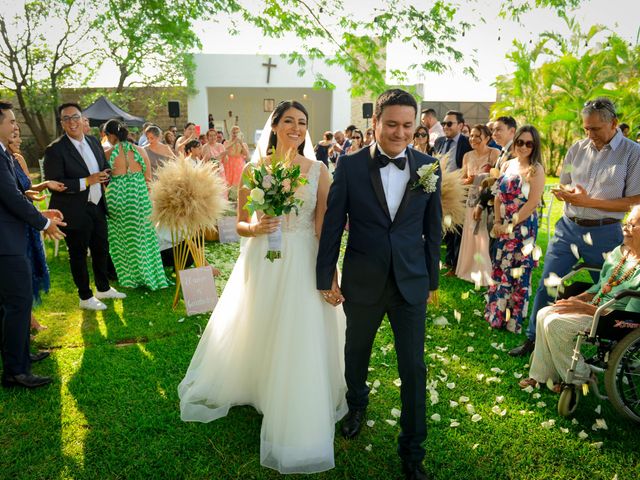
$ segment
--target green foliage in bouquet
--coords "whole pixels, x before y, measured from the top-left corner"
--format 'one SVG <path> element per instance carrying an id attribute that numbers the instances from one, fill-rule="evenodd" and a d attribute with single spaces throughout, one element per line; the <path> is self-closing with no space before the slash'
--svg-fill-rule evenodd
<path id="1" fill-rule="evenodd" d="M 298 214 L 298 207 L 302 205 L 302 200 L 295 197 L 296 188 L 308 182 L 301 174 L 299 165 L 293 165 L 286 159 L 278 158 L 275 154 L 254 167 L 246 169 L 242 178 L 242 184 L 251 191 L 244 208 L 251 214 L 257 211 L 261 211 L 270 216 L 276 217 L 288 214 L 293 210 Z"/>

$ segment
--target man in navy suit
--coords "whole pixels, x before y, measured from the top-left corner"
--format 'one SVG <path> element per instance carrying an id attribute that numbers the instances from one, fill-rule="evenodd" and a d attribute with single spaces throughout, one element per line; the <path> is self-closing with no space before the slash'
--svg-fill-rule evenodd
<path id="1" fill-rule="evenodd" d="M 418 169 L 437 160 L 407 147 L 412 140 L 417 112 L 416 100 L 408 93 L 397 89 L 384 92 L 376 102 L 373 123 L 377 143 L 348 156 L 348 161 L 339 162 L 328 197 L 328 208 L 324 219 L 317 260 L 317 286 L 327 302 L 333 305 L 344 302 L 347 324 L 345 351 L 345 373 L 349 411 L 342 425 L 342 434 L 347 438 L 354 438 L 360 431 L 368 402 L 367 372 L 374 338 L 383 318 L 387 314 L 394 333 L 401 385 L 402 413 L 398 452 L 403 462 L 403 470 L 407 479 L 426 479 L 422 463 L 425 453 L 422 443 L 426 438 L 426 373 L 424 354 L 426 303 L 430 293 L 438 288 L 439 252 L 441 237 L 441 222 L 440 177 L 436 183 L 433 192 L 428 192 L 418 184 Z M 342 282 L 338 286 L 336 270 L 342 235 L 348 217 L 349 235 L 344 259 Z"/>
<path id="2" fill-rule="evenodd" d="M 58 227 L 64 225 L 60 211 L 51 210 L 40 213 L 26 197 L 19 184 L 12 161 L 6 147 L 17 129 L 17 125 L 11 103 L 0 101 L 0 348 L 3 365 L 1 382 L 4 387 L 15 387 L 35 388 L 51 383 L 51 378 L 31 374 L 30 341 L 29 333 L 32 303 L 32 280 L 30 264 L 26 256 L 28 224 L 52 237 L 60 239 L 64 236 Z"/>
<path id="3" fill-rule="evenodd" d="M 467 137 L 461 134 L 461 130 L 464 123 L 463 113 L 456 111 L 448 111 L 441 123 L 444 130 L 445 136 L 437 139 L 434 145 L 434 150 L 437 155 L 442 156 L 447 156 L 448 160 L 446 166 L 446 170 L 450 172 L 461 169 L 464 155 L 471 150 L 471 146 Z M 458 256 L 461 240 L 461 234 L 458 232 L 449 232 L 444 237 L 444 242 L 446 246 L 445 264 L 451 268 L 450 275 L 453 275 L 457 264 Z"/>
<path id="4" fill-rule="evenodd" d="M 106 215 L 107 211 L 104 195 L 104 185 L 109 179 L 109 171 L 103 149 L 97 139 L 84 133 L 80 106 L 75 103 L 67 103 L 58 107 L 61 125 L 66 134 L 55 140 L 46 148 L 44 156 L 44 172 L 47 180 L 55 180 L 64 184 L 67 188 L 62 192 L 52 192 L 49 206 L 62 212 L 69 226 L 65 229 L 71 272 L 78 291 L 80 308 L 90 310 L 103 310 L 108 307 L 100 300 L 111 298 L 126 298 L 125 294 L 117 291 L 110 286 L 108 277 L 109 247 Z M 87 264 L 87 249 L 90 249 L 94 278 L 97 289 L 95 296 L 90 286 Z"/>

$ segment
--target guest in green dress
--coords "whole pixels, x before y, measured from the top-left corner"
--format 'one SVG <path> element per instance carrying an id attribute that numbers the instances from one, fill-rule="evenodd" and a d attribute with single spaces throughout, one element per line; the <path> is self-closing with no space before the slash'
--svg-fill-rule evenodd
<path id="1" fill-rule="evenodd" d="M 105 193 L 108 210 L 108 236 L 111 256 L 115 266 L 119 283 L 123 286 L 133 288 L 146 286 L 152 290 L 167 287 L 168 283 L 163 267 L 155 230 L 150 219 L 152 207 L 148 192 L 148 183 L 151 179 L 151 170 L 148 156 L 144 149 L 129 143 L 127 127 L 118 120 L 112 119 L 105 124 L 105 131 L 113 147 L 105 152 L 111 171 L 111 179 Z"/>
<path id="2" fill-rule="evenodd" d="M 601 305 L 613 299 L 618 292 L 627 289 L 638 291 L 640 287 L 640 206 L 636 206 L 631 212 L 623 228 L 623 244 L 612 251 L 607 257 L 600 274 L 599 282 L 580 295 L 557 301 L 554 305 L 541 309 L 537 316 L 536 342 L 528 378 L 519 381 L 522 388 L 546 382 L 550 379 L 557 385 L 560 380 L 566 381 L 567 371 L 570 365 L 576 336 L 579 332 L 590 328 L 596 309 Z M 640 300 L 627 296 L 617 301 L 612 308 L 632 312 L 640 312 Z M 576 383 L 589 376 L 590 369 L 581 356 L 575 370 Z"/>

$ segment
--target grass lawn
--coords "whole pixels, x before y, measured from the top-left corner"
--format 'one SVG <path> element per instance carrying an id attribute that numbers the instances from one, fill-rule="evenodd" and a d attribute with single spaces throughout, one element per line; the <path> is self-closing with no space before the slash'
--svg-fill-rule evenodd
<path id="1" fill-rule="evenodd" d="M 33 367 L 35 373 L 54 376 L 54 384 L 34 391 L 0 389 L 0 479 L 271 479 L 280 475 L 259 465 L 260 416 L 250 407 L 233 408 L 228 417 L 209 424 L 183 423 L 179 417 L 177 386 L 185 372 L 208 316 L 185 317 L 183 304 L 171 311 L 172 288 L 157 292 L 123 289 L 129 296 L 125 301 L 109 301 L 109 310 L 92 314 L 79 310 L 65 247 L 56 258 L 47 242 L 53 288 L 35 314 L 49 329 L 37 335 L 34 347 L 52 350 L 52 357 Z M 527 375 L 527 359 L 513 359 L 505 351 L 521 342 L 523 337 L 490 329 L 480 314 L 485 305 L 484 297 L 462 280 L 441 277 L 440 306 L 429 310 L 425 359 L 429 366 L 429 378 L 439 395 L 439 402 L 428 406 L 429 427 L 426 466 L 432 479 L 640 479 L 639 428 L 619 419 L 607 402 L 599 402 L 592 393 L 582 400 L 574 420 L 558 417 L 556 409 L 557 396 L 545 389 L 531 394 L 519 390 L 514 374 Z M 336 434 L 336 469 L 314 476 L 319 479 L 400 479 L 400 463 L 395 451 L 399 430 L 390 411 L 400 407 L 399 389 L 394 383 L 398 376 L 391 329 L 385 321 L 376 340 L 369 380 L 381 382 L 370 403 L 368 418 L 376 422 L 355 440 L 346 441 Z M 208 244 L 208 260 L 223 272 L 217 286 L 222 290 L 238 253 L 238 245 Z M 609 429 L 593 431 L 592 426 L 599 417 L 605 419 Z M 450 325 L 434 327 L 432 319 L 443 315 Z M 546 248 L 546 230 L 540 229 L 539 244 Z M 555 203 L 554 218 L 559 217 L 561 206 Z M 540 424 L 549 420 L 556 420 L 549 429 Z M 454 308 L 462 314 L 459 323 L 454 317 Z M 474 423 L 471 410 L 482 417 Z M 534 284 L 539 280 L 540 268 L 535 271 Z M 497 404 L 504 415 L 491 411 Z M 439 423 L 430 418 L 439 413 Z"/>

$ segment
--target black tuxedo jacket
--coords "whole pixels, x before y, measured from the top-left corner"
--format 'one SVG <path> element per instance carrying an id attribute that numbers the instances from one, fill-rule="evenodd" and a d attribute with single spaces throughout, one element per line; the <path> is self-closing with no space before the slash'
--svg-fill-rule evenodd
<path id="1" fill-rule="evenodd" d="M 26 230 L 28 224 L 39 230 L 43 229 L 48 221 L 27 198 L 19 185 L 12 161 L 0 146 L 0 256 L 11 255 L 25 255 L 27 242 Z"/>
<path id="2" fill-rule="evenodd" d="M 328 207 L 323 224 L 316 267 L 317 289 L 330 290 L 339 254 L 342 235 L 348 216 L 349 232 L 343 267 L 341 289 L 347 301 L 364 305 L 372 305 L 379 299 L 392 269 L 398 287 L 405 300 L 411 305 L 426 301 L 429 291 L 438 289 L 442 215 L 440 194 L 441 174 L 434 193 L 426 193 L 421 186 L 413 187 L 418 180 L 417 170 L 420 166 L 436 162 L 434 158 L 407 148 L 407 166 L 410 170 L 410 178 L 396 216 L 391 220 L 382 184 L 379 165 L 375 159 L 375 144 L 342 158 L 337 167 L 328 197 Z"/>
<path id="3" fill-rule="evenodd" d="M 472 149 L 469 142 L 468 138 L 464 135 L 461 134 L 458 141 L 455 161 L 456 161 L 457 168 L 462 168 L 463 160 L 464 155 Z M 444 136 L 442 136 L 437 138 L 434 144 L 434 152 L 438 154 L 444 154 L 444 151 L 447 138 Z"/>
<path id="4" fill-rule="evenodd" d="M 46 148 L 44 156 L 44 172 L 46 180 L 54 180 L 62 183 L 68 188 L 63 192 L 52 192 L 49 208 L 61 210 L 68 229 L 77 229 L 83 227 L 84 215 L 88 200 L 89 187 L 80 192 L 80 179 L 88 177 L 90 173 L 84 160 L 67 135 L 62 135 Z M 104 151 L 99 142 L 93 137 L 86 134 L 85 138 L 91 148 L 98 163 L 99 170 L 102 171 L 108 168 Z M 106 204 L 103 200 L 100 204 L 106 211 Z M 103 193 L 104 199 L 104 189 L 102 185 Z"/>

